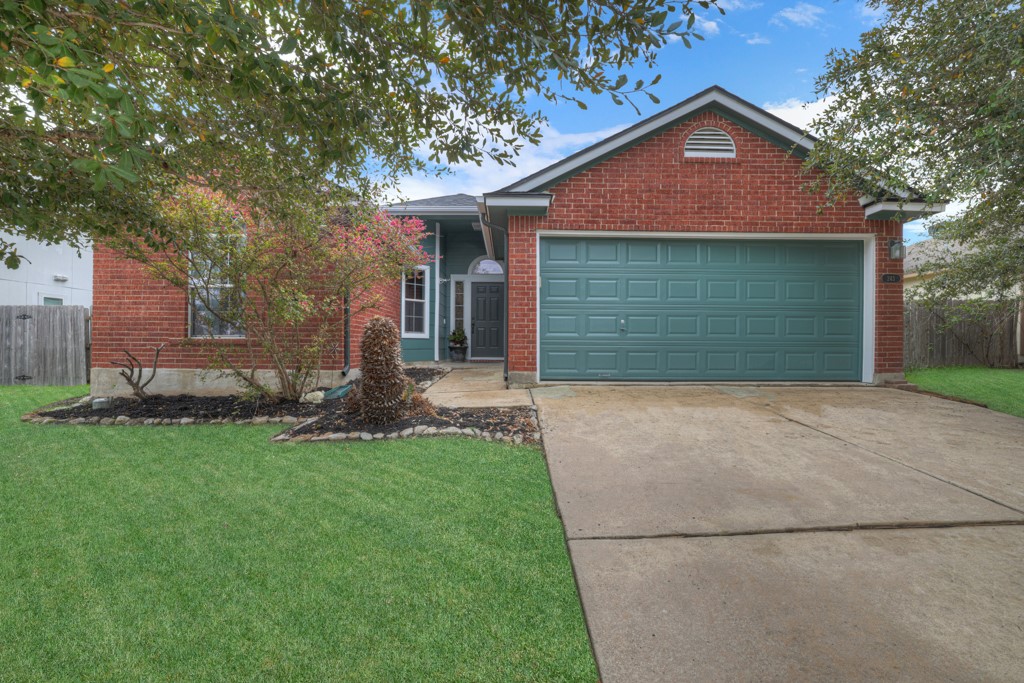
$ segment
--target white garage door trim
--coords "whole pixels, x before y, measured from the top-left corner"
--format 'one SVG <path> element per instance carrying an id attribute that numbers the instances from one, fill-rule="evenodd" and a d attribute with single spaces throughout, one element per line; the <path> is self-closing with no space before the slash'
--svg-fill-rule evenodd
<path id="1" fill-rule="evenodd" d="M 706 240 L 710 239 L 779 240 L 862 241 L 864 245 L 863 280 L 863 340 L 862 382 L 870 383 L 874 382 L 875 352 L 875 247 L 876 237 L 874 233 L 775 233 L 636 231 L 576 230 L 557 230 L 544 229 L 536 231 L 535 254 L 535 275 L 537 289 L 535 293 L 535 320 L 539 327 L 540 315 L 540 289 L 541 285 L 540 266 L 540 240 L 545 237 L 578 237 L 620 239 L 624 238 L 641 239 L 697 239 Z M 538 326 L 535 335 L 535 377 L 540 378 L 540 331 Z"/>

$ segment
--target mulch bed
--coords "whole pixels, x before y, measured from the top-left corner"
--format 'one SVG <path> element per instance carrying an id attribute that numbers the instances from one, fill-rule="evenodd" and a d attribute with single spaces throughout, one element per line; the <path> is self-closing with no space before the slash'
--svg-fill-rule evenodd
<path id="1" fill-rule="evenodd" d="M 239 396 L 166 396 L 158 395 L 141 400 L 131 397 L 113 398 L 108 408 L 93 410 L 90 402 L 79 403 L 77 399 L 69 399 L 49 405 L 22 418 L 33 422 L 74 424 L 135 425 L 214 423 L 282 423 L 293 426 L 273 439 L 307 441 L 358 439 L 365 440 L 458 434 L 511 443 L 537 443 L 540 439 L 536 411 L 531 407 L 493 408 L 436 408 L 436 415 L 416 414 L 386 426 L 366 425 L 358 413 L 347 413 L 345 400 L 335 400 L 314 404 L 285 401 L 250 400 Z M 420 392 L 448 373 L 448 369 L 428 367 L 406 367 L 406 373 Z"/>
<path id="2" fill-rule="evenodd" d="M 186 417 L 196 421 L 225 420 L 251 420 L 255 418 L 283 418 L 289 416 L 299 419 L 310 418 L 332 413 L 340 409 L 344 402 L 340 400 L 326 401 L 321 404 L 308 404 L 292 401 L 250 400 L 238 395 L 218 396 L 183 395 L 173 396 L 155 395 L 142 400 L 131 397 L 112 398 L 110 407 L 94 411 L 89 403 L 79 405 L 76 400 L 63 401 L 38 411 L 37 415 L 61 420 L 126 417 L 132 419 L 179 420 Z M 406 375 L 417 385 L 417 389 L 421 391 L 448 373 L 448 369 L 428 367 L 406 367 Z"/>

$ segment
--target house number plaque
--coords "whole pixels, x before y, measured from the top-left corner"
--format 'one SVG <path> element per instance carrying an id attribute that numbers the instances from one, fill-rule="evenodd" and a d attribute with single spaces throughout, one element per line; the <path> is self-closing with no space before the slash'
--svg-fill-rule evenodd
<path id="1" fill-rule="evenodd" d="M 902 280 L 902 276 L 898 274 L 881 274 L 881 281 L 884 283 L 897 283 Z"/>

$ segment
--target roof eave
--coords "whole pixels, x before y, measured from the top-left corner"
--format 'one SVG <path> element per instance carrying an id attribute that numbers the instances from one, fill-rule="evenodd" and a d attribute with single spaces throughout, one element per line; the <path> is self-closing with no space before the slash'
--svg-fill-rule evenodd
<path id="1" fill-rule="evenodd" d="M 898 220 L 902 222 L 906 222 L 940 213 L 946 209 L 946 203 L 932 203 L 909 201 L 877 201 L 864 205 L 862 197 L 862 204 L 866 220 Z"/>

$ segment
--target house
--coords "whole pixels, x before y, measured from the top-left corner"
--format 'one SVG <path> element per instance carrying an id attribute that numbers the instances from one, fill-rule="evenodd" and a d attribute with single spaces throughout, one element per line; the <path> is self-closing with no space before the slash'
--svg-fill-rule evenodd
<path id="1" fill-rule="evenodd" d="M 720 88 L 714 87 L 511 185 L 477 197 L 453 195 L 395 205 L 393 213 L 418 216 L 431 225 L 438 266 L 409 276 L 403 300 L 403 348 L 408 360 L 445 359 L 447 333 L 461 324 L 469 337 L 469 359 L 504 358 L 510 385 L 548 381 L 731 381 L 812 380 L 880 382 L 902 378 L 902 312 L 901 261 L 890 257 L 890 246 L 902 240 L 902 222 L 943 210 L 907 196 L 860 197 L 819 211 L 824 198 L 807 193 L 800 163 L 815 141 L 810 135 Z"/>
<path id="2" fill-rule="evenodd" d="M 18 269 L 8 269 L 0 264 L 0 305 L 73 305 L 89 307 L 92 302 L 93 273 L 92 266 L 92 248 L 84 248 L 80 251 L 65 243 L 48 245 L 32 240 L 4 235 L 4 240 L 14 243 L 18 251 L 24 257 Z"/>
<path id="3" fill-rule="evenodd" d="M 935 272 L 922 272 L 922 268 L 931 261 L 944 256 L 965 253 L 965 249 L 962 245 L 931 239 L 927 239 L 907 246 L 904 264 L 904 276 L 903 280 L 905 293 L 934 277 Z"/>
<path id="4" fill-rule="evenodd" d="M 719 87 L 713 87 L 511 185 L 479 196 L 456 194 L 390 206 L 392 214 L 420 217 L 431 232 L 425 247 L 437 258 L 392 287 L 382 312 L 400 321 L 406 362 L 446 360 L 448 333 L 461 326 L 468 334 L 470 360 L 503 360 L 510 386 L 549 381 L 826 381 L 880 382 L 902 379 L 903 311 L 902 261 L 891 257 L 891 246 L 902 241 L 902 222 L 942 210 L 905 193 L 882 191 L 822 209 L 823 197 L 806 192 L 802 163 L 815 138 Z M 94 392 L 118 391 L 109 362 L 123 346 L 179 341 L 189 335 L 186 295 L 142 278 L 113 253 L 97 252 L 94 318 Z M 165 351 L 173 387 L 197 391 L 213 386 L 199 379 L 204 358 L 195 348 Z"/>
<path id="5" fill-rule="evenodd" d="M 948 241 L 933 239 L 924 240 L 908 246 L 904 266 L 905 275 L 903 281 L 905 295 L 936 276 L 937 272 L 925 268 L 929 263 L 941 258 L 968 253 L 966 246 Z M 1018 364 L 1024 364 L 1024 305 L 1019 305 L 1015 318 L 1012 343 L 1017 357 Z M 936 329 L 931 332 L 938 335 L 947 333 Z"/>

